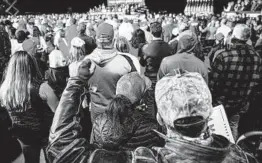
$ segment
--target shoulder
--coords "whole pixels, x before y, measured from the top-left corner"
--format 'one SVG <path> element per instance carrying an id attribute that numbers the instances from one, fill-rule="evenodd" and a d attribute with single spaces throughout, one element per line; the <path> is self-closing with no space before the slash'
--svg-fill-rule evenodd
<path id="1" fill-rule="evenodd" d="M 215 54 L 214 59 L 217 57 L 226 57 L 230 54 L 227 54 L 230 52 L 224 49 L 220 49 L 220 50 L 215 51 L 215 52 L 214 56 Z"/>
<path id="2" fill-rule="evenodd" d="M 162 61 L 162 64 L 171 64 L 176 62 L 179 57 L 179 55 L 175 55 L 177 54 L 165 57 Z"/>
<path id="3" fill-rule="evenodd" d="M 133 157 L 132 159 L 134 163 L 144 162 L 151 163 L 156 163 L 158 162 L 155 156 L 154 151 L 148 148 L 144 147 L 140 147 L 136 149 L 133 152 Z"/>
<path id="4" fill-rule="evenodd" d="M 43 82 L 40 86 L 40 91 L 44 91 L 52 88 L 50 86 L 47 82 Z"/>
<path id="5" fill-rule="evenodd" d="M 229 152 L 227 156 L 224 161 L 227 162 L 232 162 L 234 159 L 234 162 L 244 163 L 249 162 L 257 162 L 255 158 L 252 155 L 248 154 L 245 152 L 238 146 L 234 144 L 231 144 L 229 148 Z"/>
<path id="6" fill-rule="evenodd" d="M 129 57 L 131 60 L 131 58 L 128 54 L 124 54 L 121 53 L 117 54 L 117 56 L 112 60 L 122 61 L 122 64 L 127 64 L 128 62 L 126 58 L 127 57 Z"/>
<path id="7" fill-rule="evenodd" d="M 132 59 L 133 60 L 137 61 L 139 59 L 131 54 L 127 53 L 122 53 L 124 54 L 119 54 L 122 55 L 126 56 Z"/>
<path id="8" fill-rule="evenodd" d="M 173 39 L 169 42 L 169 45 L 173 45 L 178 44 L 178 38 L 177 37 Z"/>
<path id="9" fill-rule="evenodd" d="M 215 52 L 215 55 L 214 60 L 216 58 L 223 59 L 228 57 L 232 55 L 232 50 L 220 49 L 222 50 L 219 50 Z"/>
<path id="10" fill-rule="evenodd" d="M 127 71 L 131 70 L 131 67 L 128 60 L 121 54 L 117 54 L 117 55 L 112 61 L 110 64 L 112 66 L 116 66 L 120 68 L 120 69 L 122 68 L 129 70 Z M 131 60 L 132 60 L 132 58 L 128 56 Z M 122 71 L 124 69 L 120 70 Z"/>
<path id="11" fill-rule="evenodd" d="M 39 88 L 39 94 L 42 99 L 46 99 L 47 96 L 52 92 L 53 92 L 53 90 L 50 85 L 46 82 L 45 82 L 41 84 Z"/>

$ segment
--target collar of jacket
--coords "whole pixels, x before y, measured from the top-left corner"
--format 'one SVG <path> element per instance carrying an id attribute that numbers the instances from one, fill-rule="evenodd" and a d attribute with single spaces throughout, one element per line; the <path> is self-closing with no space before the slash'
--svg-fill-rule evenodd
<path id="1" fill-rule="evenodd" d="M 85 57 L 85 59 L 90 59 L 96 63 L 96 64 L 101 65 L 105 64 L 106 63 L 116 56 L 118 54 L 116 50 L 117 49 L 104 49 L 96 48 L 91 54 Z"/>
<path id="2" fill-rule="evenodd" d="M 231 49 L 247 49 L 245 48 L 249 49 L 253 46 L 249 46 L 245 41 L 235 39 L 234 41 L 233 39 L 233 43 Z"/>
<path id="3" fill-rule="evenodd" d="M 198 160 L 207 160 L 211 162 L 222 162 L 227 156 L 230 150 L 230 142 L 225 138 L 221 136 L 217 135 L 213 135 L 213 142 L 208 146 L 203 145 L 188 141 L 176 138 L 177 139 L 173 139 L 169 138 L 165 135 L 159 132 L 154 130 L 158 135 L 166 141 L 165 148 L 171 151 L 177 155 L 178 156 L 180 156 L 184 158 L 196 158 L 196 156 Z"/>

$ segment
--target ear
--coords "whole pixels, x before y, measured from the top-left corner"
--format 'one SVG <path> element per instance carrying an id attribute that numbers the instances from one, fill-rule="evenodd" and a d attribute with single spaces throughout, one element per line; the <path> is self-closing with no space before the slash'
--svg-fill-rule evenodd
<path id="1" fill-rule="evenodd" d="M 158 112 L 157 114 L 157 120 L 159 124 L 159 125 L 164 126 L 164 122 L 162 118 Z"/>

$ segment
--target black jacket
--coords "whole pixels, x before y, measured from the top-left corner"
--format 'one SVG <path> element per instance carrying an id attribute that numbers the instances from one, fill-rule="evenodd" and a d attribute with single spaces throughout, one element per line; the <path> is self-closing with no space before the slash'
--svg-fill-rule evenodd
<path id="1" fill-rule="evenodd" d="M 45 73 L 45 78 L 48 82 L 48 83 L 54 91 L 57 97 L 60 98 L 65 88 L 67 83 L 67 79 L 69 78 L 69 71 L 68 67 L 62 67 L 60 68 L 49 68 Z"/>
<path id="2" fill-rule="evenodd" d="M 91 54 L 93 51 L 97 46 L 94 39 L 90 37 L 85 34 L 80 34 L 77 36 L 85 42 L 85 46 L 86 54 Z"/>
<path id="3" fill-rule="evenodd" d="M 164 58 L 171 55 L 172 54 L 171 49 L 168 44 L 162 40 L 154 40 L 149 44 L 144 46 L 143 49 L 144 57 L 143 55 L 140 59 L 140 64 L 144 67 L 146 68 L 145 73 L 145 75 L 149 77 L 152 76 L 157 76 L 157 73 L 160 67 L 160 65 L 163 59 Z"/>
<path id="4" fill-rule="evenodd" d="M 32 83 L 31 92 L 31 105 L 27 108 L 22 110 L 21 108 L 10 108 L 7 106 L 6 108 L 12 121 L 12 127 L 11 129 L 13 136 L 28 144 L 37 142 L 48 138 L 49 132 L 54 114 L 53 113 L 45 101 L 41 98 L 39 94 L 39 90 L 41 85 L 41 81 L 35 81 Z"/>
<path id="5" fill-rule="evenodd" d="M 49 161 L 53 163 L 86 163 L 92 150 L 88 142 L 82 134 L 82 126 L 80 125 L 81 115 L 84 112 L 80 104 L 83 99 L 85 94 L 84 89 L 85 85 L 83 81 L 79 79 L 75 78 L 70 78 L 61 98 L 55 114 L 49 137 L 49 146 L 47 149 L 47 156 Z"/>

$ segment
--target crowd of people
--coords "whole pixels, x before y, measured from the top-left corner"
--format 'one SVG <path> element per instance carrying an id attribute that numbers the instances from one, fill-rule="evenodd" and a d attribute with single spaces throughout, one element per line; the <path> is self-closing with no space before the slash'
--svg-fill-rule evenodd
<path id="1" fill-rule="evenodd" d="M 103 4 L 96 7 L 95 5 L 95 7 L 90 9 L 89 12 L 89 13 L 93 14 L 91 13 L 106 13 L 117 12 L 121 12 L 127 14 L 132 14 L 136 12 L 139 12 L 140 9 L 145 7 L 147 7 L 142 4 L 138 3 L 131 4 L 133 3 L 125 4 L 127 3 L 122 4 L 124 3 L 120 3 L 118 4 L 109 4 L 111 5 L 106 7 L 104 4 Z"/>
<path id="2" fill-rule="evenodd" d="M 236 11 L 234 12 L 244 11 L 261 12 L 262 10 L 262 1 L 260 0 L 251 0 L 253 1 L 247 0 L 237 0 L 236 4 L 234 1 L 230 1 L 228 4 L 228 6 L 224 8 L 224 11 Z"/>
<path id="3" fill-rule="evenodd" d="M 152 163 L 161 162 L 200 162 L 247 163 L 257 162 L 256 158 L 222 136 L 211 133 L 207 123 L 214 106 L 224 105 L 234 139 L 239 139 L 240 120 L 250 109 L 256 93 L 262 90 L 262 27 L 261 16 L 255 19 L 243 16 L 227 17 L 222 15 L 194 16 L 186 16 L 182 14 L 157 14 L 139 15 L 131 19 L 124 16 L 106 14 L 102 15 L 74 14 L 0 16 L 0 77 L 2 81 L 0 89 L 1 116 L 1 132 L 5 137 L 1 140 L 4 145 L 11 136 L 18 140 L 26 163 L 39 163 L 40 150 L 43 149 L 46 162 L 77 163 L 122 162 Z M 253 115 L 254 119 L 260 115 Z"/>

